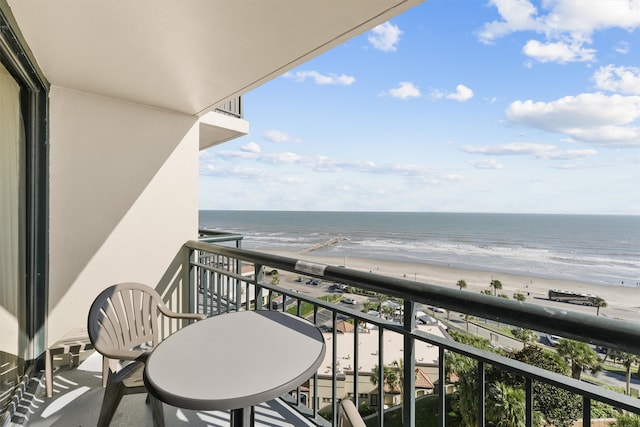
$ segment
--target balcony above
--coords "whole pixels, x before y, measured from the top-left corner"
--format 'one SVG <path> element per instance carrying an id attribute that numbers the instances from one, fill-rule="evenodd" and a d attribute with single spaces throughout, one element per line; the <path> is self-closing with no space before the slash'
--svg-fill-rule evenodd
<path id="1" fill-rule="evenodd" d="M 255 0 L 242 2 L 197 0 L 185 3 L 163 0 L 92 2 L 66 1 L 62 2 L 6 0 L 25 45 L 29 48 L 49 84 L 143 105 L 200 116 L 326 51 L 422 2 L 418 0 L 314 0 L 301 2 L 296 0 Z"/>
<path id="2" fill-rule="evenodd" d="M 238 116 L 223 113 L 223 112 L 216 110 L 207 113 L 200 117 L 199 121 L 200 127 L 200 141 L 199 148 L 202 150 L 248 134 L 249 130 L 249 122 Z"/>

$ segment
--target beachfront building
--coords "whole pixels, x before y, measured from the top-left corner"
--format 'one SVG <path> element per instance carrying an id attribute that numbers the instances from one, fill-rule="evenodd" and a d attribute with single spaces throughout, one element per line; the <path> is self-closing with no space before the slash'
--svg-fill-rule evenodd
<path id="1" fill-rule="evenodd" d="M 354 365 L 355 356 L 354 349 L 354 324 L 343 320 L 336 325 L 337 333 L 324 332 L 325 339 L 329 346 L 333 346 L 334 336 L 336 341 L 335 373 L 336 379 L 336 398 L 340 400 L 346 398 L 354 400 L 354 390 L 357 390 L 359 403 L 376 409 L 382 407 L 387 408 L 401 404 L 402 398 L 402 388 L 398 385 L 383 384 L 384 390 L 384 402 L 380 401 L 376 378 L 379 362 L 379 352 L 382 348 L 384 366 L 398 371 L 403 362 L 403 335 L 396 333 L 385 334 L 382 346 L 379 343 L 378 328 L 371 325 L 360 327 L 358 334 L 358 367 Z M 415 398 L 432 394 L 438 379 L 439 351 L 437 347 L 421 341 L 415 345 Z M 318 373 L 318 384 L 317 405 L 320 410 L 330 414 L 333 401 L 333 379 L 334 373 L 333 352 L 327 352 Z M 415 326 L 419 331 L 443 338 L 449 337 L 439 325 L 421 325 Z M 357 367 L 359 384 L 355 387 L 356 378 L 355 373 Z"/>
<path id="2" fill-rule="evenodd" d="M 154 0 L 97 2 L 0 0 L 0 204 L 2 211 L 0 229 L 0 367 L 0 425 L 5 424 L 15 409 L 17 400 L 29 379 L 39 374 L 45 349 L 72 329 L 85 326 L 90 303 L 101 290 L 115 282 L 134 281 L 154 286 L 177 309 L 184 308 L 185 242 L 198 237 L 198 155 L 201 150 L 248 133 L 249 123 L 242 115 L 241 95 L 418 4 L 420 0 L 382 0 L 215 2 L 198 0 L 186 3 Z"/>

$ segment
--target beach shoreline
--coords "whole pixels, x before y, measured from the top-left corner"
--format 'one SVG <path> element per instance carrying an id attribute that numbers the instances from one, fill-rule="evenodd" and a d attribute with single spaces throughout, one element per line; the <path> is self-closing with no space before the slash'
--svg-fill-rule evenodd
<path id="1" fill-rule="evenodd" d="M 490 280 L 499 280 L 503 287 L 498 293 L 506 294 L 511 299 L 516 292 L 526 295 L 526 302 L 546 304 L 561 304 L 569 310 L 596 313 L 596 307 L 586 307 L 570 304 L 548 301 L 548 291 L 552 288 L 596 295 L 606 300 L 607 306 L 600 309 L 600 315 L 608 317 L 640 322 L 640 288 L 634 287 L 596 285 L 576 281 L 538 277 L 531 273 L 523 274 L 506 273 L 439 265 L 373 258 L 351 256 L 343 257 L 330 256 L 279 250 L 261 250 L 282 256 L 328 265 L 341 266 L 362 271 L 450 288 L 458 288 L 456 284 L 461 279 L 467 283 L 466 292 L 480 292 L 489 288 Z"/>

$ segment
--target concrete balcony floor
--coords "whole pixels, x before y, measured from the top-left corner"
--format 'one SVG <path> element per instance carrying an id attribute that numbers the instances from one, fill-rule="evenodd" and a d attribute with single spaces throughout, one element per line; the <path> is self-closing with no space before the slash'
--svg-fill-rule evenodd
<path id="1" fill-rule="evenodd" d="M 101 358 L 96 352 L 87 352 L 88 357 L 76 368 L 69 368 L 66 357 L 56 360 L 54 376 L 54 392 L 52 398 L 46 398 L 44 378 L 34 385 L 35 392 L 25 394 L 16 414 L 9 425 L 13 427 L 22 426 L 45 427 L 96 426 L 104 391 L 101 385 Z M 179 409 L 168 405 L 163 406 L 166 427 L 201 426 L 230 426 L 229 412 L 221 411 L 195 411 Z M 153 426 L 150 406 L 145 403 L 145 393 L 124 396 L 112 420 L 111 427 Z M 261 404 L 255 408 L 256 426 L 313 426 L 309 422 L 279 399 Z"/>

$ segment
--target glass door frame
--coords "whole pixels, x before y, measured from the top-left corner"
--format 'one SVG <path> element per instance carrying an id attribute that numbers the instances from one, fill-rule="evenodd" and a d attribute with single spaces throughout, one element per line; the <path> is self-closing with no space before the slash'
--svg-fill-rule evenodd
<path id="1" fill-rule="evenodd" d="M 5 0 L 0 0 L 0 62 L 20 86 L 20 105 L 25 135 L 24 141 L 25 195 L 25 214 L 24 218 L 25 240 L 24 251 L 26 275 L 24 295 L 24 306 L 20 315 L 28 342 L 26 343 L 27 367 L 22 383 L 38 373 L 41 368 L 46 345 L 48 300 L 48 143 L 47 125 L 48 121 L 48 83 L 38 68 L 20 34 L 16 23 Z M 9 414 L 0 413 L 0 425 Z"/>

